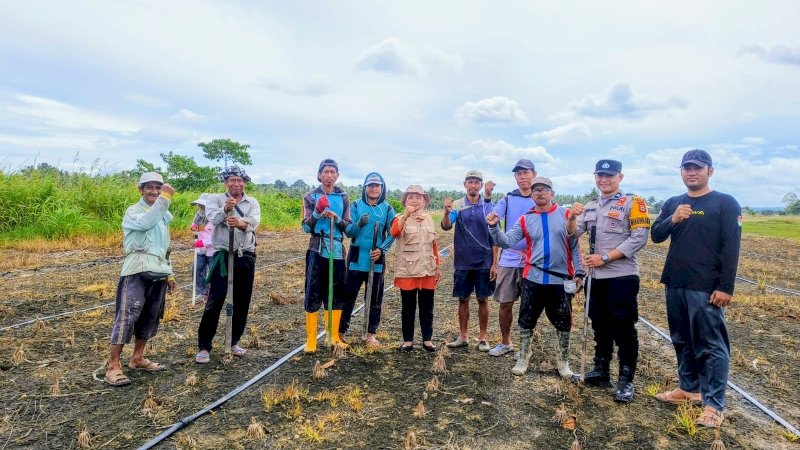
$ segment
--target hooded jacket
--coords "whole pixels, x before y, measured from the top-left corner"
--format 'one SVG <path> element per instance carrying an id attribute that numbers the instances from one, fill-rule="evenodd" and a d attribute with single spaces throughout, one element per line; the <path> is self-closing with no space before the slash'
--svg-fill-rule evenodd
<path id="1" fill-rule="evenodd" d="M 390 233 L 391 224 L 395 217 L 396 213 L 393 207 L 385 201 L 386 195 L 386 186 L 383 178 L 378 172 L 370 172 L 365 178 L 360 199 L 351 203 L 350 208 L 352 222 L 346 227 L 345 234 L 352 239 L 348 255 L 348 270 L 363 271 L 369 271 L 370 259 L 369 254 L 372 248 L 374 224 L 378 223 L 377 246 L 382 252 L 381 257 L 375 262 L 374 269 L 377 274 L 383 272 L 386 254 L 393 244 L 395 239 Z M 365 181 L 375 174 L 383 182 L 380 196 L 374 206 L 369 204 L 366 192 L 367 186 Z M 362 214 L 369 214 L 370 219 L 368 224 L 360 228 L 357 224 Z"/>
<path id="2" fill-rule="evenodd" d="M 303 202 L 303 214 L 302 227 L 303 231 L 311 234 L 308 249 L 313 252 L 317 252 L 323 257 L 328 257 L 330 251 L 335 259 L 343 259 L 344 255 L 343 241 L 344 231 L 351 221 L 349 198 L 346 192 L 337 187 L 327 195 L 330 205 L 329 209 L 338 215 L 338 221 L 334 223 L 334 229 L 330 231 L 330 221 L 316 211 L 316 204 L 319 198 L 326 195 L 319 186 L 305 196 Z M 334 240 L 333 251 L 329 249 L 329 240 L 332 231 Z"/>

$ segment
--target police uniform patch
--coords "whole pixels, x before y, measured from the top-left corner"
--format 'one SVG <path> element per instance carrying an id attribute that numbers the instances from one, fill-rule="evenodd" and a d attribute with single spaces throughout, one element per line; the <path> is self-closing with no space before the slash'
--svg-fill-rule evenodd
<path id="1" fill-rule="evenodd" d="M 644 199 L 635 195 L 633 198 L 633 206 L 631 209 L 629 217 L 630 225 L 631 230 L 638 228 L 650 228 L 650 218 L 649 218 L 647 205 Z"/>
<path id="2" fill-rule="evenodd" d="M 620 215 L 620 212 L 618 211 L 609 211 L 607 214 L 607 216 L 615 219 L 619 219 Z"/>
<path id="3" fill-rule="evenodd" d="M 617 200 L 616 205 L 617 206 L 624 206 L 627 202 L 627 197 L 624 197 L 624 196 Z"/>

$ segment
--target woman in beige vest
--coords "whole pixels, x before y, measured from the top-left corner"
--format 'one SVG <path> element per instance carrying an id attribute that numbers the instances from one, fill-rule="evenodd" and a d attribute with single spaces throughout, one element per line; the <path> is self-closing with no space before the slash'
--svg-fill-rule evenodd
<path id="1" fill-rule="evenodd" d="M 404 212 L 393 220 L 390 232 L 396 239 L 396 262 L 394 284 L 401 291 L 402 307 L 402 328 L 404 343 L 400 346 L 401 351 L 407 352 L 413 350 L 414 328 L 414 317 L 417 304 L 419 304 L 419 317 L 424 349 L 430 352 L 436 351 L 436 347 L 431 341 L 432 335 L 434 292 L 441 275 L 439 268 L 440 263 L 433 219 L 423 210 L 430 204 L 430 196 L 418 185 L 409 185 L 402 197 Z"/>

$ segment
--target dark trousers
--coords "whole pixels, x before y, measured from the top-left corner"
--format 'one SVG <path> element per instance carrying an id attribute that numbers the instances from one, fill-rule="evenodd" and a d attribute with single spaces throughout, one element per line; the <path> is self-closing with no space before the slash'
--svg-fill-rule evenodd
<path id="1" fill-rule="evenodd" d="M 196 278 L 196 295 L 204 295 L 208 293 L 208 284 L 205 279 L 206 279 L 207 271 L 212 261 L 213 256 L 207 256 L 205 253 L 197 255 L 197 263 L 195 268 Z"/>
<path id="2" fill-rule="evenodd" d="M 256 257 L 254 253 L 244 252 L 242 256 L 234 255 L 234 263 L 233 274 L 234 278 L 233 291 L 232 344 L 237 344 L 245 330 L 253 286 Z M 217 329 L 221 311 L 225 302 L 227 291 L 227 276 L 221 276 L 221 264 L 213 268 L 209 282 L 209 295 L 198 330 L 198 349 L 210 351 L 212 347 L 212 341 Z M 224 254 L 224 261 L 227 266 L 227 251 L 217 251 Z"/>
<path id="3" fill-rule="evenodd" d="M 728 377 L 730 358 L 730 348 L 728 332 L 724 316 L 724 309 L 710 303 L 710 293 L 679 288 L 666 287 L 667 312 L 671 338 L 676 352 L 680 385 L 681 389 L 688 392 L 700 392 L 703 397 L 703 403 L 711 406 L 718 410 L 723 410 L 725 405 L 725 393 Z"/>
<path id="4" fill-rule="evenodd" d="M 635 324 L 638 320 L 638 305 L 637 298 L 640 284 L 639 277 L 635 275 L 604 279 L 592 279 L 591 295 L 589 309 L 589 314 L 594 332 L 595 348 L 595 358 L 601 358 L 607 361 L 611 360 L 615 343 L 618 348 L 619 365 L 635 369 L 638 357 L 639 343 Z"/>
<path id="5" fill-rule="evenodd" d="M 534 329 L 540 316 L 544 310 L 552 325 L 559 331 L 570 331 L 572 324 L 572 314 L 571 295 L 567 295 L 564 291 L 563 284 L 547 285 L 539 284 L 524 278 L 523 282 L 518 324 L 521 329 L 530 330 Z"/>
<path id="6" fill-rule="evenodd" d="M 329 264 L 328 257 L 322 257 L 319 252 L 315 252 L 308 250 L 306 257 L 306 278 L 304 307 L 306 312 L 313 313 L 318 311 L 322 306 L 326 311 L 328 308 Z M 341 259 L 334 259 L 333 294 L 333 310 L 343 309 L 345 301 L 345 292 L 344 288 L 346 274 L 345 261 Z"/>
<path id="7" fill-rule="evenodd" d="M 368 281 L 369 272 L 353 270 L 348 270 L 345 285 L 345 302 L 343 306 L 339 329 L 340 333 L 345 333 L 349 329 L 351 318 L 355 303 L 357 297 L 362 285 L 364 285 L 364 298 L 366 301 L 366 285 Z M 368 333 L 376 333 L 381 318 L 384 289 L 384 276 L 383 272 L 374 272 L 373 277 L 372 294 L 369 314 Z"/>
<path id="8" fill-rule="evenodd" d="M 415 289 L 413 290 L 401 290 L 402 310 L 401 308 L 402 328 L 403 338 L 405 342 L 413 342 L 414 338 L 414 333 L 415 311 L 418 302 L 419 305 L 419 318 L 422 337 L 422 341 L 430 341 L 432 336 L 434 297 L 434 289 Z"/>

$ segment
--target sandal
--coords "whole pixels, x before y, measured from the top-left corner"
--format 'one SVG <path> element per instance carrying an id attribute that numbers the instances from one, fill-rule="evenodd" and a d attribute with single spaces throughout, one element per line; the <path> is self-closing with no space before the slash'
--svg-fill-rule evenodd
<path id="1" fill-rule="evenodd" d="M 105 383 L 111 386 L 118 387 L 127 385 L 132 384 L 130 380 L 124 373 L 121 369 L 107 369 L 104 379 Z"/>
<path id="2" fill-rule="evenodd" d="M 158 372 L 166 370 L 165 366 L 159 363 L 153 362 L 147 359 L 142 360 L 146 364 L 143 366 L 135 366 L 131 364 L 133 364 L 133 360 L 130 361 L 128 367 L 133 370 L 143 371 L 150 372 Z"/>
<path id="3" fill-rule="evenodd" d="M 231 350 L 232 354 L 237 357 L 244 357 L 247 352 L 247 350 L 241 347 L 237 344 L 236 345 L 232 345 Z"/>
<path id="4" fill-rule="evenodd" d="M 195 362 L 199 364 L 208 364 L 210 360 L 210 356 L 209 352 L 205 350 L 200 350 L 196 355 Z"/>
<path id="5" fill-rule="evenodd" d="M 403 344 L 400 345 L 399 350 L 402 352 L 411 352 L 413 349 L 413 344 L 407 346 Z"/>
<path id="6" fill-rule="evenodd" d="M 428 344 L 423 343 L 423 347 L 426 351 L 431 352 L 435 352 L 437 349 L 436 345 L 432 344 L 428 345 Z"/>
<path id="7" fill-rule="evenodd" d="M 656 395 L 655 398 L 660 401 L 673 404 L 679 404 L 685 402 L 690 402 L 695 405 L 699 405 L 702 404 L 701 394 L 686 392 L 679 388 L 677 388 L 670 391 L 663 392 Z"/>

